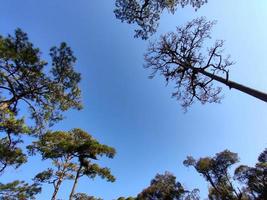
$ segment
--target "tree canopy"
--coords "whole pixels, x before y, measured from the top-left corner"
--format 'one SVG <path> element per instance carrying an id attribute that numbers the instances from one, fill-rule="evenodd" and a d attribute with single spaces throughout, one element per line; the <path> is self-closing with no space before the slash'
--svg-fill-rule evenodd
<path id="1" fill-rule="evenodd" d="M 48 169 L 36 175 L 35 180 L 39 183 L 48 183 L 54 185 L 54 191 L 52 199 L 56 199 L 56 195 L 62 182 L 67 179 L 74 180 L 74 183 L 70 195 L 70 199 L 73 199 L 75 195 L 75 191 L 79 178 L 83 176 L 86 176 L 90 178 L 94 178 L 95 176 L 99 176 L 108 180 L 108 181 L 115 182 L 115 177 L 111 173 L 109 168 L 105 167 L 101 167 L 97 164 L 92 162 L 92 160 L 96 160 L 100 157 L 105 156 L 112 159 L 115 155 L 115 149 L 106 145 L 101 144 L 90 135 L 86 132 L 80 129 L 74 129 L 66 133 L 62 131 L 48 132 L 39 138 L 40 139 L 27 147 L 32 155 L 33 154 L 40 153 L 44 160 L 49 159 L 53 161 L 54 169 Z M 76 195 L 75 199 L 76 198 L 81 199 L 85 199 L 84 195 Z"/>
<path id="2" fill-rule="evenodd" d="M 235 171 L 235 178 L 241 183 L 245 185 L 246 185 L 245 189 L 250 199 L 267 199 L 267 149 L 266 149 L 259 155 L 258 159 L 258 163 L 256 163 L 255 167 L 251 167 L 244 165 L 239 166 Z"/>
<path id="3" fill-rule="evenodd" d="M 145 189 L 140 193 L 138 194 L 136 199 L 139 200 L 163 200 L 161 199 L 168 200 L 179 200 L 188 198 L 187 194 L 191 193 L 190 192 L 184 189 L 184 188 L 181 183 L 176 181 L 176 177 L 172 174 L 169 172 L 165 172 L 165 174 L 157 174 L 154 179 L 151 180 L 150 186 Z"/>
<path id="4" fill-rule="evenodd" d="M 181 183 L 176 181 L 176 177 L 171 173 L 170 172 L 166 172 L 163 174 L 158 174 L 151 180 L 150 185 L 137 195 L 137 197 L 126 197 L 128 198 L 121 197 L 116 200 L 198 200 L 199 198 L 197 189 L 192 190 L 194 191 L 189 191 L 184 188 Z"/>
<path id="5" fill-rule="evenodd" d="M 41 59 L 41 54 L 39 49 L 34 47 L 34 46 L 29 40 L 27 34 L 20 29 L 17 29 L 14 36 L 10 35 L 6 37 L 0 36 L 0 86 L 1 90 L 0 97 L 0 105 L 1 111 L 6 109 L 16 115 L 19 111 L 18 107 L 20 103 L 28 107 L 29 117 L 34 120 L 36 127 L 40 130 L 47 123 L 51 125 L 62 118 L 61 112 L 73 108 L 80 109 L 81 107 L 80 91 L 78 84 L 80 81 L 80 74 L 74 71 L 74 67 L 76 59 L 73 55 L 72 50 L 68 47 L 66 43 L 61 43 L 60 47 L 52 47 L 50 51 L 51 61 L 51 66 L 48 68 L 48 62 Z"/>
<path id="6" fill-rule="evenodd" d="M 188 5 L 192 6 L 196 10 L 202 6 L 203 4 L 207 3 L 207 0 L 116 0 L 114 12 L 117 18 L 123 22 L 125 21 L 130 24 L 135 24 L 139 27 L 135 31 L 135 37 L 144 39 L 148 39 L 151 35 L 155 33 L 158 27 L 160 18 L 164 10 L 166 10 L 171 13 L 174 14 L 178 6 L 184 7 Z"/>
<path id="7" fill-rule="evenodd" d="M 13 181 L 13 182 L 6 184 L 4 184 L 0 183 L 0 199 L 3 200 L 20 200 L 31 199 L 35 199 L 35 195 L 41 192 L 41 187 L 37 184 L 33 183 L 35 184 L 29 185 L 30 184 L 23 182 L 25 181 Z"/>

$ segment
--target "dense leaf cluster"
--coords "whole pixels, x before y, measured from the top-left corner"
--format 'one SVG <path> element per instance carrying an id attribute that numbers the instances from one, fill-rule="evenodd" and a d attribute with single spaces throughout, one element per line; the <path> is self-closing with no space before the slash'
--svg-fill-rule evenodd
<path id="1" fill-rule="evenodd" d="M 208 1 L 206 0 L 116 0 L 115 4 L 116 8 L 114 12 L 117 18 L 123 22 L 125 21 L 130 24 L 135 24 L 139 27 L 135 31 L 135 37 L 139 37 L 143 39 L 148 39 L 151 35 L 155 33 L 158 27 L 160 18 L 164 10 L 166 10 L 171 13 L 174 14 L 178 6 L 184 7 L 189 5 L 196 9 L 200 8 L 204 4 Z"/>

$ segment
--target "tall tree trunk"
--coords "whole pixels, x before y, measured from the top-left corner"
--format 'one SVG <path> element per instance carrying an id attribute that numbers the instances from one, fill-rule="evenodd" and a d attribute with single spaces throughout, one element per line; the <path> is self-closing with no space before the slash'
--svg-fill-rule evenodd
<path id="1" fill-rule="evenodd" d="M 254 89 L 243 85 L 230 80 L 228 80 L 219 76 L 213 74 L 202 69 L 199 69 L 198 72 L 206 76 L 219 82 L 224 84 L 230 88 L 230 89 L 233 88 L 250 95 L 261 100 L 265 102 L 267 102 L 267 94 L 265 93 Z"/>
<path id="2" fill-rule="evenodd" d="M 60 177 L 55 186 L 53 194 L 51 200 L 56 200 L 56 196 L 58 192 L 60 186 L 62 182 L 63 177 Z"/>
<path id="3" fill-rule="evenodd" d="M 60 165 L 59 164 L 58 172 L 60 172 L 60 174 L 58 178 L 58 180 L 54 186 L 54 190 L 51 200 L 56 200 L 56 196 L 60 187 L 60 186 L 62 183 L 64 178 L 65 178 L 67 171 L 67 169 L 69 165 L 70 159 L 71 161 L 71 156 L 67 155 L 69 156 L 64 157 L 64 160 L 62 161 L 63 167 L 64 168 L 60 169 Z"/>
<path id="4" fill-rule="evenodd" d="M 82 166 L 80 163 L 79 169 L 77 171 L 73 186 L 69 197 L 69 200 L 72 200 L 73 199 L 73 195 L 74 195 L 77 184 L 80 174 L 81 168 L 82 170 Z"/>

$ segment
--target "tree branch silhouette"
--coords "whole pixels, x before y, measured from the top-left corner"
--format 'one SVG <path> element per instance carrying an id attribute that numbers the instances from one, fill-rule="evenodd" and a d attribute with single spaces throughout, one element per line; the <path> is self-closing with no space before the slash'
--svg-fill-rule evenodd
<path id="1" fill-rule="evenodd" d="M 200 101 L 202 104 L 215 102 L 216 103 L 220 102 L 221 98 L 221 87 L 214 86 L 214 81 L 219 82 L 229 87 L 230 89 L 233 88 L 250 95 L 263 101 L 267 102 L 267 94 L 265 93 L 229 80 L 229 68 L 235 63 L 231 61 L 229 56 L 224 57 L 223 52 L 223 46 L 224 42 L 221 40 L 216 41 L 214 45 L 205 51 L 206 47 L 205 42 L 209 39 L 211 39 L 210 32 L 215 22 L 210 22 L 203 17 L 191 21 L 183 27 L 178 27 L 176 31 L 168 33 L 160 37 L 159 41 L 151 42 L 145 56 L 146 65 L 144 67 L 152 69 L 152 73 L 150 77 L 153 78 L 158 73 L 164 76 L 167 82 L 174 81 L 176 86 L 176 91 L 172 93 L 174 97 L 181 101 L 182 107 L 186 110 L 196 100 Z"/>

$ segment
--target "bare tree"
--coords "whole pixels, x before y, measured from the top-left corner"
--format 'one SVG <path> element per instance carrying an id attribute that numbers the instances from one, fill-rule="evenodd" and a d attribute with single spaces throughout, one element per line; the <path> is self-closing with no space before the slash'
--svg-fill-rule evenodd
<path id="1" fill-rule="evenodd" d="M 207 49 L 207 47 L 204 43 L 206 40 L 211 39 L 210 33 L 211 29 L 215 22 L 205 21 L 207 20 L 203 17 L 191 21 L 183 27 L 178 27 L 175 33 L 171 32 L 161 36 L 160 40 L 155 42 L 151 42 L 145 56 L 146 66 L 144 67 L 153 69 L 151 76 L 152 79 L 157 72 L 164 76 L 167 82 L 174 81 L 176 90 L 172 95 L 182 102 L 180 103 L 185 109 L 191 105 L 195 100 L 199 100 L 202 104 L 216 102 L 220 102 L 221 96 L 221 87 L 214 86 L 214 80 L 222 83 L 230 88 L 233 88 L 267 102 L 267 94 L 229 80 L 229 67 L 234 64 L 229 58 L 229 56 L 225 57 L 223 55 L 223 41 L 221 40 L 216 41 L 214 45 Z"/>

